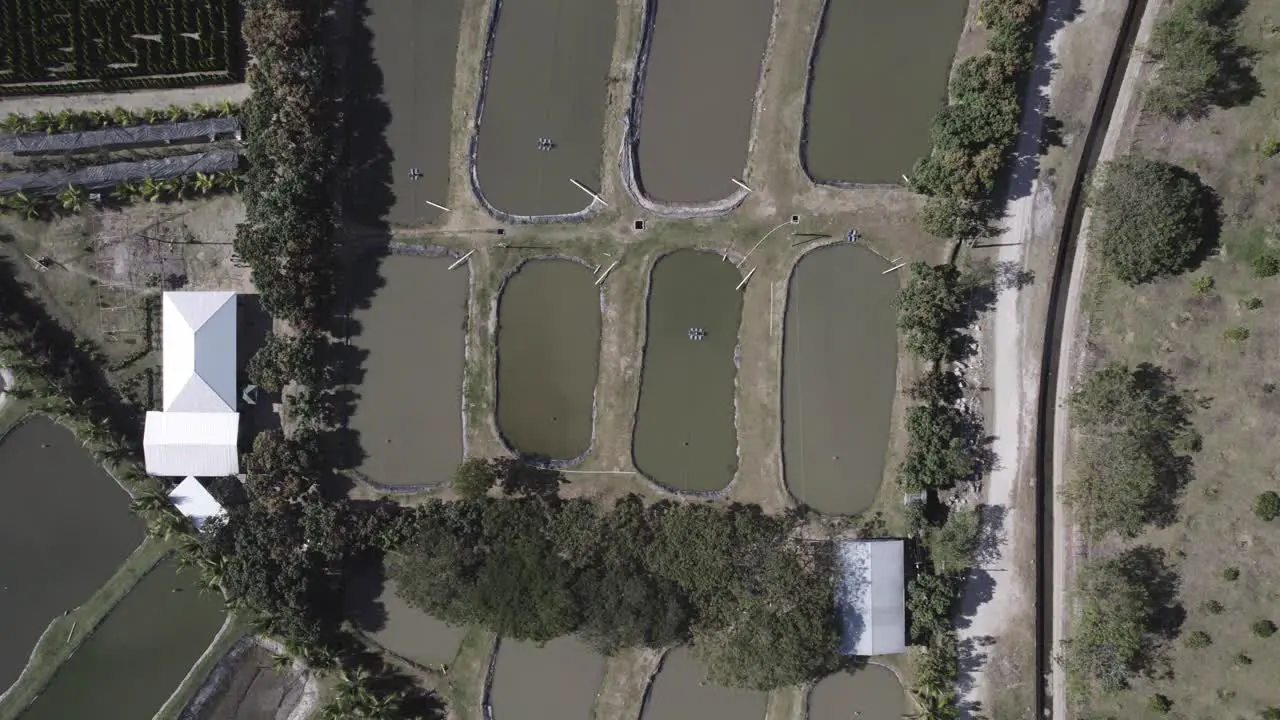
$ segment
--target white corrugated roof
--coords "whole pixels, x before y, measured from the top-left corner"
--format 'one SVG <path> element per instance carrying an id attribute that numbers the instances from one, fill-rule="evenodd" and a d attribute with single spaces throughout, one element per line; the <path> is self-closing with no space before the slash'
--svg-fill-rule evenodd
<path id="1" fill-rule="evenodd" d="M 152 412 L 147 413 L 144 434 L 144 452 L 147 472 L 153 475 L 171 477 L 218 477 L 232 475 L 239 473 L 238 454 L 239 414 L 234 412 Z"/>
<path id="2" fill-rule="evenodd" d="M 162 312 L 163 340 L 163 410 L 179 412 L 233 412 L 237 409 L 236 304 L 234 292 L 219 291 L 215 292 L 168 292 L 163 295 Z"/>
<path id="3" fill-rule="evenodd" d="M 906 648 L 905 602 L 905 553 L 903 540 L 847 540 L 840 543 L 839 578 L 836 603 L 842 626 L 841 652 L 846 655 L 869 656 L 902 653 Z"/>
<path id="4" fill-rule="evenodd" d="M 178 511 L 185 516 L 191 519 L 197 528 L 201 528 L 208 519 L 224 515 L 225 511 L 221 505 L 195 477 L 188 477 L 169 493 L 169 497 Z"/>

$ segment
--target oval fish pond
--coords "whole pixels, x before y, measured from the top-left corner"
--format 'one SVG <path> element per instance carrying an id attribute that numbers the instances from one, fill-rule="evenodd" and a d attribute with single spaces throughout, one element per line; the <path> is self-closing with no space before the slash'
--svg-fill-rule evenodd
<path id="1" fill-rule="evenodd" d="M 705 670 L 686 648 L 680 647 L 668 652 L 663 661 L 641 715 L 642 720 L 763 720 L 766 712 L 767 693 L 720 687 L 705 679 Z"/>
<path id="2" fill-rule="evenodd" d="M 889 266 L 871 251 L 845 243 L 811 251 L 795 267 L 788 290 L 783 353 L 783 454 L 786 485 L 796 498 L 821 513 L 854 515 L 867 509 L 874 502 L 884 471 L 896 383 L 897 340 L 893 304 L 899 286 L 897 274 L 881 274 Z"/>
<path id="3" fill-rule="evenodd" d="M 881 665 L 869 665 L 852 672 L 842 672 L 823 679 L 809 692 L 807 720 L 847 720 L 855 717 L 861 720 L 900 720 L 906 716 L 907 704 L 904 690 L 893 672 Z"/>
<path id="4" fill-rule="evenodd" d="M 539 647 L 532 643 L 502 639 L 498 653 L 490 694 L 494 720 L 588 720 L 592 718 L 596 696 L 605 671 L 605 659 L 579 640 L 564 636 Z"/>
<path id="5" fill-rule="evenodd" d="M 363 457 L 357 469 L 372 481 L 390 485 L 436 484 L 448 480 L 462 458 L 462 391 L 466 308 L 469 291 L 469 268 L 465 265 L 449 271 L 453 258 L 403 255 L 363 259 L 360 272 L 367 277 L 366 293 L 373 293 L 369 306 L 353 310 L 356 328 L 350 343 L 364 353 L 354 412 L 348 425 L 357 435 Z"/>
<path id="6" fill-rule="evenodd" d="M 51 621 L 90 598 L 144 539 L 144 526 L 128 509 L 130 498 L 94 460 L 70 431 L 43 417 L 35 417 L 12 429 L 0 442 L 0 585 L 5 587 L 0 593 L 0 692 L 10 687 L 26 665 L 32 649 Z"/>
<path id="7" fill-rule="evenodd" d="M 633 442 L 634 461 L 641 472 L 662 485 L 685 491 L 713 491 L 725 488 L 734 478 L 738 462 L 735 414 L 736 355 L 743 297 L 736 287 L 743 277 L 733 264 L 712 253 L 681 249 L 657 260 L 651 273 L 642 377 Z"/>
<path id="8" fill-rule="evenodd" d="M 150 718 L 158 712 L 212 641 L 224 619 L 221 596 L 199 591 L 194 570 L 178 572 L 176 562 L 166 558 L 144 576 L 62 666 L 34 703 L 20 716 L 21 720 L 66 720 L 82 718 Z"/>
<path id="9" fill-rule="evenodd" d="M 554 459 L 572 459 L 587 453 L 591 443 L 595 386 L 597 378 L 601 328 L 600 293 L 590 268 L 568 260 L 538 260 L 527 262 L 508 278 L 501 294 L 497 338 L 497 419 L 503 436 L 518 453 Z"/>

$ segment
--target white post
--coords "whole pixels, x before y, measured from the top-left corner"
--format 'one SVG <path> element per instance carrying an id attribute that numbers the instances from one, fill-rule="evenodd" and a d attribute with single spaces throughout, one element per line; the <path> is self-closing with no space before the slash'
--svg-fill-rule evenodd
<path id="1" fill-rule="evenodd" d="M 735 289 L 740 290 L 745 286 L 751 277 L 758 268 L 752 268 L 742 280 Z"/>
<path id="2" fill-rule="evenodd" d="M 452 270 L 465 262 L 475 251 L 475 249 L 472 249 L 452 264 L 446 269 Z"/>
<path id="3" fill-rule="evenodd" d="M 742 182 L 735 178 L 730 177 L 730 180 L 741 188 L 749 193 L 754 191 Z"/>
<path id="4" fill-rule="evenodd" d="M 618 265 L 620 261 L 615 261 L 601 274 L 594 284 L 598 286 L 603 283 L 605 279 L 616 266 Z"/>
<path id="5" fill-rule="evenodd" d="M 571 177 L 569 181 L 576 187 L 593 198 L 593 201 L 597 201 L 608 208 L 608 204 L 597 194 L 593 192 Z"/>
<path id="6" fill-rule="evenodd" d="M 882 272 L 882 275 L 888 274 L 905 266 L 908 263 L 902 262 Z"/>
<path id="7" fill-rule="evenodd" d="M 451 212 L 451 209 L 442 205 L 433 202 L 428 200 L 424 200 L 424 203 L 445 212 Z"/>

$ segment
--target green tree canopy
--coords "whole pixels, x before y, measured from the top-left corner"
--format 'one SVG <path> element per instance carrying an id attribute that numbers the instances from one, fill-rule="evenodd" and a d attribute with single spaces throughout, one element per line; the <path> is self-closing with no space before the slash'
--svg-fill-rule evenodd
<path id="1" fill-rule="evenodd" d="M 1169 11 L 1162 14 L 1154 27 L 1148 47 L 1149 56 L 1160 65 L 1155 80 L 1146 97 L 1148 107 L 1160 114 L 1173 119 L 1204 116 L 1214 105 L 1229 107 L 1252 97 L 1258 92 L 1257 82 L 1248 67 L 1249 52 L 1238 43 L 1238 15 L 1243 4 L 1234 0 L 1176 0 Z"/>

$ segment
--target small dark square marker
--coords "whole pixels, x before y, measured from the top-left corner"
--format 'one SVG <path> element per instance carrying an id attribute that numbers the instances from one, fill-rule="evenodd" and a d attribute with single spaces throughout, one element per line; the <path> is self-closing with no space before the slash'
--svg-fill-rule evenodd
<path id="1" fill-rule="evenodd" d="M 634 221 L 633 226 L 634 230 L 645 230 L 645 221 L 641 219 Z"/>
<path id="2" fill-rule="evenodd" d="M 800 219 L 798 215 L 792 215 L 790 219 L 791 224 L 798 224 L 798 223 Z"/>
<path id="3" fill-rule="evenodd" d="M 499 228 L 495 230 L 496 234 L 500 236 L 504 236 L 505 234 L 505 228 Z"/>

